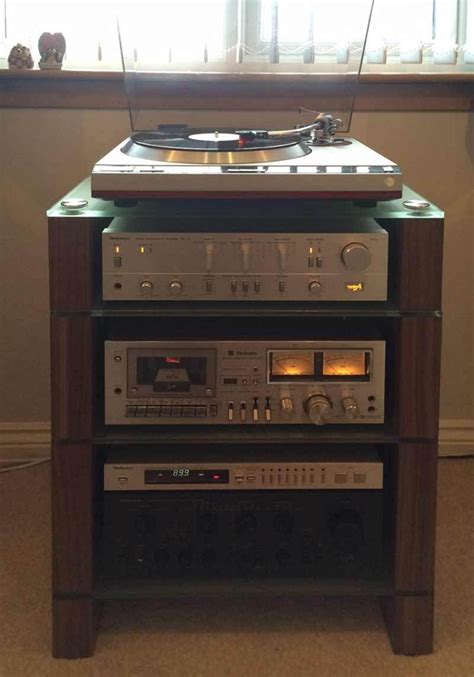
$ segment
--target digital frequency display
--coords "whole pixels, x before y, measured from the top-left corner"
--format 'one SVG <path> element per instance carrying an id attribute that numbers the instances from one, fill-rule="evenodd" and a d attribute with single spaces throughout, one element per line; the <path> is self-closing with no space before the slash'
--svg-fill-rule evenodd
<path id="1" fill-rule="evenodd" d="M 174 468 L 145 470 L 145 484 L 229 484 L 229 470 L 221 469 L 192 469 L 184 467 L 178 467 Z"/>

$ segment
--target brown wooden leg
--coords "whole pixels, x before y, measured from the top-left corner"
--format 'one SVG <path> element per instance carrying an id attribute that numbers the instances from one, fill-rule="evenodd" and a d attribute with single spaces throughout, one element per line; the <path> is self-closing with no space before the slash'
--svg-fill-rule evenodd
<path id="1" fill-rule="evenodd" d="M 434 612 L 433 595 L 394 595 L 393 597 L 385 598 L 381 601 L 382 608 L 388 633 L 394 653 L 406 655 L 425 655 L 433 652 L 433 628 Z"/>
<path id="2" fill-rule="evenodd" d="M 93 656 L 100 614 L 100 605 L 90 597 L 72 598 L 63 598 L 53 597 L 53 657 L 58 658 L 79 658 Z"/>

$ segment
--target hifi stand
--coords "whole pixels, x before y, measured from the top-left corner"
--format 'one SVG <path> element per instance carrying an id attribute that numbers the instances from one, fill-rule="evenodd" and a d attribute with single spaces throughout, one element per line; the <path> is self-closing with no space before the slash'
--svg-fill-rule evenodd
<path id="1" fill-rule="evenodd" d="M 321 218 L 372 218 L 389 233 L 389 278 L 388 301 L 350 303 L 297 301 L 276 303 L 226 302 L 111 302 L 102 300 L 101 238 L 115 216 L 159 217 L 162 202 L 147 199 L 125 207 L 91 197 L 89 179 L 72 191 L 66 198 L 87 200 L 86 206 L 68 212 L 58 203 L 49 212 L 51 328 L 53 577 L 53 655 L 64 659 L 93 655 L 102 602 L 108 599 L 141 598 L 187 592 L 186 582 L 106 581 L 101 572 L 104 458 L 111 450 L 117 453 L 132 448 L 143 452 L 184 448 L 239 453 L 239 448 L 270 449 L 276 459 L 283 453 L 293 453 L 295 462 L 345 447 L 378 449 L 384 465 L 384 526 L 386 558 L 374 578 L 281 578 L 273 581 L 233 580 L 232 591 L 255 594 L 355 595 L 379 597 L 394 652 L 407 655 L 427 654 L 433 650 L 433 598 L 441 323 L 441 289 L 443 234 L 443 214 L 433 205 L 421 213 L 408 212 L 402 201 L 419 197 L 406 187 L 402 199 L 367 207 L 341 201 L 313 203 L 310 209 Z M 235 339 L 268 332 L 273 338 L 307 338 L 314 328 L 347 339 L 360 333 L 381 336 L 386 343 L 385 420 L 379 425 L 291 426 L 117 426 L 104 424 L 104 342 L 117 335 L 158 337 Z M 193 585 L 193 594 L 226 594 L 229 586 L 224 580 L 207 580 Z"/>

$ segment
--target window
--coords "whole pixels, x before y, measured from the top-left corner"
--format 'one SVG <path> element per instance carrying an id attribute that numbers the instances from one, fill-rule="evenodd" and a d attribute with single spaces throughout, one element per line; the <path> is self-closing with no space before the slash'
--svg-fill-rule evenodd
<path id="1" fill-rule="evenodd" d="M 358 62 L 365 39 L 366 20 L 373 0 L 49 0 L 0 0 L 0 47 L 4 67 L 9 49 L 18 41 L 31 47 L 35 61 L 39 58 L 37 47 L 38 37 L 43 31 L 64 33 L 67 45 L 65 67 L 71 69 L 122 69 L 116 26 L 116 14 L 127 17 L 122 24 L 127 50 L 136 68 L 161 71 L 181 70 L 231 72 L 328 72 L 351 69 Z M 368 37 L 364 70 L 380 72 L 394 70 L 420 71 L 427 70 L 472 70 L 474 66 L 474 0 L 376 0 Z"/>

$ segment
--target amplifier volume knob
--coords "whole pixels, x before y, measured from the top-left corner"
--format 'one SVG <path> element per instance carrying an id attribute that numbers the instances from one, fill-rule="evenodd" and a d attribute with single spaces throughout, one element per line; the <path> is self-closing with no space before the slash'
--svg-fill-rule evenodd
<path id="1" fill-rule="evenodd" d="M 143 280 L 140 284 L 140 288 L 147 291 L 153 289 L 153 283 L 149 280 Z"/>
<path id="2" fill-rule="evenodd" d="M 316 296 L 320 294 L 322 286 L 320 282 L 318 281 L 311 281 L 308 286 L 309 291 L 311 295 Z"/>
<path id="3" fill-rule="evenodd" d="M 311 421 L 316 425 L 323 425 L 330 420 L 332 409 L 332 404 L 330 399 L 325 395 L 318 393 L 307 398 L 304 403 L 304 408 Z"/>
<path id="4" fill-rule="evenodd" d="M 357 271 L 363 271 L 371 264 L 371 255 L 369 249 L 364 244 L 355 242 L 349 244 L 344 247 L 341 253 L 341 257 L 345 266 L 350 270 Z"/>
<path id="5" fill-rule="evenodd" d="M 175 295 L 179 295 L 182 291 L 183 287 L 182 283 L 178 280 L 175 280 L 170 283 L 169 287 L 171 294 Z"/>
<path id="6" fill-rule="evenodd" d="M 356 399 L 351 395 L 343 396 L 341 402 L 346 418 L 353 420 L 359 418 L 360 412 Z"/>
<path id="7" fill-rule="evenodd" d="M 287 418 L 291 418 L 294 414 L 294 406 L 293 401 L 291 397 L 283 397 L 280 401 L 280 407 L 282 415 Z"/>

